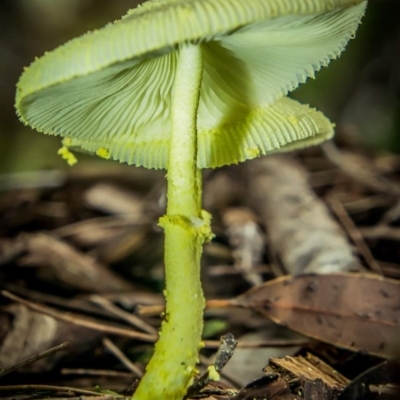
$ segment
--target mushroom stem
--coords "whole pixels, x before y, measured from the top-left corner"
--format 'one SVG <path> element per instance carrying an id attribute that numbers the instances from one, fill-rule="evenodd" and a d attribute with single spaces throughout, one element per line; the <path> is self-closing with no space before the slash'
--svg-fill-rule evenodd
<path id="1" fill-rule="evenodd" d="M 211 238 L 210 215 L 201 209 L 201 172 L 196 167 L 197 147 L 197 134 L 196 119 L 202 73 L 202 57 L 200 45 L 185 45 L 180 50 L 172 97 L 172 127 L 168 168 L 167 215 L 160 219 L 160 225 L 165 229 L 165 252 L 164 257 L 166 281 L 166 312 L 159 339 L 156 345 L 154 354 L 147 367 L 146 373 L 142 379 L 133 397 L 134 400 L 152 400 L 157 399 L 182 400 L 193 377 L 200 347 L 203 324 L 203 310 L 205 304 L 200 279 L 200 262 L 203 244 Z"/>

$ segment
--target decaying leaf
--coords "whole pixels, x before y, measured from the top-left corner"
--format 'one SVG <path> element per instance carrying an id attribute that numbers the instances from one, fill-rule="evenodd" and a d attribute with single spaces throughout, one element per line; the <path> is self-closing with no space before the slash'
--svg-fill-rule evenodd
<path id="1" fill-rule="evenodd" d="M 232 305 L 255 309 L 274 321 L 310 337 L 344 348 L 355 351 L 362 351 L 379 356 L 391 358 L 400 355 L 400 282 L 371 274 L 361 274 L 341 273 L 322 275 L 305 275 L 296 277 L 286 276 L 269 281 L 228 302 Z"/>
<path id="2" fill-rule="evenodd" d="M 3 308 L 0 312 L 0 321 L 7 320 L 8 329 L 1 338 L 0 345 L 0 368 L 8 368 L 19 363 L 25 359 L 31 357 L 60 343 L 61 338 L 71 343 L 71 349 L 75 354 L 85 351 L 98 341 L 101 335 L 98 332 L 77 326 L 72 325 L 49 316 L 33 311 L 22 305 L 17 304 L 13 304 Z M 61 351 L 23 368 L 32 372 L 49 371 L 58 363 L 60 359 L 66 356 L 66 351 Z"/>
<path id="3" fill-rule="evenodd" d="M 45 271 L 47 279 L 56 279 L 64 285 L 86 291 L 97 293 L 129 291 L 133 289 L 132 285 L 121 278 L 103 265 L 96 261 L 94 257 L 81 253 L 70 245 L 50 235 L 42 233 L 37 233 L 33 234 L 22 234 L 9 244 L 11 249 L 16 248 L 19 253 L 24 253 L 24 256 L 17 261 L 20 265 L 31 266 L 46 267 Z M 13 252 L 9 248 L 8 252 Z"/>

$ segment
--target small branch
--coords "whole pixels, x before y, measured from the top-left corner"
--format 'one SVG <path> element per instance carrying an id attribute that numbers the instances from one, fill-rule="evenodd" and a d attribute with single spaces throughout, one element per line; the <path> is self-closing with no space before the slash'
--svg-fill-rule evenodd
<path id="1" fill-rule="evenodd" d="M 121 309 L 105 298 L 98 295 L 94 295 L 90 297 L 90 300 L 99 305 L 106 310 L 122 319 L 133 326 L 142 330 L 147 333 L 157 335 L 157 329 L 150 325 L 145 322 L 133 314 L 127 312 Z"/>
<path id="2" fill-rule="evenodd" d="M 161 315 L 165 310 L 165 305 L 161 304 L 156 304 L 154 305 L 141 305 L 137 307 L 137 311 L 139 315 L 144 315 L 148 316 Z M 233 299 L 216 299 L 212 300 L 206 300 L 206 308 L 219 308 L 236 306 Z"/>
<path id="3" fill-rule="evenodd" d="M 398 197 L 400 193 L 400 188 L 398 184 L 380 175 L 376 168 L 373 168 L 373 166 L 369 160 L 359 154 L 351 153 L 347 151 L 342 151 L 335 145 L 333 141 L 322 143 L 321 147 L 327 158 L 335 165 L 340 168 L 342 172 L 355 181 L 358 182 L 375 191 Z"/>
<path id="4" fill-rule="evenodd" d="M 304 346 L 310 343 L 310 339 L 304 338 L 306 339 L 276 339 L 260 341 L 242 341 L 238 343 L 237 348 L 243 348 L 241 349 L 247 348 L 249 349 L 254 348 L 277 347 L 285 347 L 300 346 Z M 205 340 L 204 343 L 204 347 L 210 349 L 219 347 L 219 341 Z"/>
<path id="5" fill-rule="evenodd" d="M 394 227 L 385 225 L 377 225 L 373 227 L 364 227 L 359 229 L 360 233 L 366 238 L 371 239 L 385 239 L 389 240 L 400 241 L 400 230 L 398 227 Z"/>
<path id="6" fill-rule="evenodd" d="M 0 371 L 0 377 L 4 376 L 20 368 L 28 365 L 36 361 L 46 357 L 59 351 L 69 346 L 69 342 L 65 342 L 61 344 L 50 349 L 40 353 L 25 360 L 18 364 L 8 368 L 1 370 Z"/>
<path id="7" fill-rule="evenodd" d="M 127 378 L 131 379 L 134 375 L 132 373 L 116 371 L 112 370 L 89 369 L 83 368 L 64 368 L 60 371 L 62 375 L 86 375 L 99 376 L 108 377 Z"/>
<path id="8" fill-rule="evenodd" d="M 53 309 L 27 301 L 4 290 L 0 292 L 4 297 L 22 304 L 29 308 L 44 314 L 52 316 L 54 318 L 79 326 L 105 333 L 118 335 L 149 342 L 153 342 L 157 339 L 156 335 L 152 335 L 112 326 L 84 319 L 70 313 L 61 313 Z"/>
<path id="9" fill-rule="evenodd" d="M 92 391 L 74 388 L 72 387 L 67 387 L 47 385 L 37 385 L 33 384 L 31 385 L 20 385 L 0 386 L 0 392 L 17 391 L 38 391 L 61 392 L 69 392 L 77 394 L 96 396 L 104 396 L 104 393 L 99 393 Z"/>
<path id="10" fill-rule="evenodd" d="M 143 376 L 143 372 L 127 358 L 125 354 L 109 339 L 104 337 L 103 341 L 103 345 L 121 362 L 124 366 L 138 377 L 142 377 Z"/>
<path id="11" fill-rule="evenodd" d="M 373 256 L 362 235 L 353 221 L 348 215 L 346 210 L 336 196 L 332 193 L 327 200 L 332 210 L 342 224 L 347 233 L 351 239 L 357 247 L 371 270 L 377 273 L 382 275 L 382 271 L 379 265 Z"/>

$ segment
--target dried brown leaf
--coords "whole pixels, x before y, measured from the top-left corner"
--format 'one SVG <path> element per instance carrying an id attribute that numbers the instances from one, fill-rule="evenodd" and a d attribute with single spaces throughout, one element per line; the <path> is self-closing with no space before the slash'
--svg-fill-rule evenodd
<path id="1" fill-rule="evenodd" d="M 16 239 L 15 244 L 22 245 L 26 255 L 18 261 L 20 264 L 25 265 L 42 267 L 46 267 L 45 272 L 50 280 L 55 278 L 64 284 L 77 289 L 97 293 L 129 291 L 134 287 L 101 264 L 94 257 L 81 253 L 70 245 L 47 234 L 38 233 L 36 234 L 22 234 Z"/>
<path id="2" fill-rule="evenodd" d="M 280 324 L 284 325 L 307 336 L 344 348 L 355 351 L 362 351 L 384 357 L 394 357 L 400 354 L 400 282 L 379 276 L 367 274 L 340 273 L 323 275 L 306 275 L 295 277 L 288 276 L 277 278 L 251 290 L 233 300 L 229 304 L 243 307 L 256 309 L 265 316 Z"/>
<path id="3" fill-rule="evenodd" d="M 72 325 L 49 316 L 33 311 L 23 305 L 13 304 L 3 308 L 0 312 L 1 318 L 7 318 L 11 321 L 8 325 L 9 329 L 0 342 L 0 368 L 9 368 L 28 358 L 38 354 L 60 343 L 60 338 L 70 342 L 75 353 L 85 351 L 92 346 L 100 337 L 100 333 L 81 327 Z M 26 370 L 38 372 L 51 370 L 61 358 L 65 357 L 68 352 L 61 351 L 57 353 L 38 361 L 24 368 Z"/>

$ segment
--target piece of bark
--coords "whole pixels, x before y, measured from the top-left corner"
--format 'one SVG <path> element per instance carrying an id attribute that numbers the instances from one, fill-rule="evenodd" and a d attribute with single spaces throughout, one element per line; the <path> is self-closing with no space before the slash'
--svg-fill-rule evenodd
<path id="1" fill-rule="evenodd" d="M 289 157 L 280 155 L 261 158 L 248 163 L 245 167 L 247 175 L 248 187 L 248 200 L 266 227 L 270 241 L 270 250 L 277 260 L 281 262 L 286 272 L 295 275 L 312 272 L 319 273 L 326 273 L 357 270 L 361 267 L 352 252 L 351 246 L 338 224 L 334 221 L 325 205 L 311 190 L 307 182 L 307 175 L 303 167 Z"/>
<path id="2" fill-rule="evenodd" d="M 293 357 L 289 356 L 282 358 L 271 358 L 268 365 L 263 370 L 268 374 L 277 373 L 295 392 L 301 394 L 302 398 L 313 400 L 336 400 L 350 381 L 314 355 L 308 353 L 306 357 L 300 356 Z"/>
<path id="3" fill-rule="evenodd" d="M 292 393 L 288 385 L 284 380 L 279 378 L 279 375 L 272 373 L 274 374 L 267 374 L 255 380 L 239 391 L 231 400 L 266 400 L 264 399 L 273 400 L 300 400 L 299 396 Z"/>

